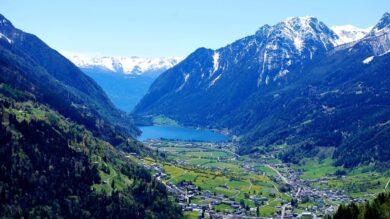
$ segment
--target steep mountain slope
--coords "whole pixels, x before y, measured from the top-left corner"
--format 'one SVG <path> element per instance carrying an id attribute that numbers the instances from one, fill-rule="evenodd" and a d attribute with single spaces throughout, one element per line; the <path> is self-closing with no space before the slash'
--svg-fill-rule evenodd
<path id="1" fill-rule="evenodd" d="M 134 113 L 143 114 L 163 114 L 177 120 L 186 125 L 214 125 L 219 118 L 228 114 L 246 100 L 251 94 L 260 90 L 267 90 L 273 87 L 282 86 L 286 81 L 286 77 L 289 73 L 301 68 L 303 64 L 317 56 L 326 52 L 334 47 L 334 42 L 339 38 L 326 25 L 311 16 L 301 18 L 289 18 L 284 21 L 273 26 L 264 25 L 253 35 L 239 40 L 225 47 L 215 51 L 203 48 L 197 50 L 183 61 L 163 74 L 154 82 L 149 91 L 136 108 Z"/>
<path id="2" fill-rule="evenodd" d="M 66 119 L 48 107 L 37 102 L 32 94 L 16 90 L 5 84 L 0 84 L 0 217 L 5 218 L 180 218 L 180 210 L 168 198 L 166 188 L 150 176 L 148 172 L 125 156 L 108 143 L 96 138 L 87 130 L 83 127 Z"/>
<path id="3" fill-rule="evenodd" d="M 318 150 L 317 146 L 336 147 L 334 156 L 338 164 L 350 167 L 373 160 L 380 161 L 389 161 L 388 138 L 388 123 L 390 116 L 388 87 L 390 82 L 389 67 L 389 16 L 387 12 L 370 33 L 358 42 L 347 44 L 333 48 L 336 38 L 330 29 L 324 27 L 313 37 L 313 29 L 310 30 L 303 47 L 298 47 L 293 43 L 296 37 L 289 38 L 284 27 L 291 19 L 285 21 L 271 28 L 267 27 L 261 29 L 276 29 L 281 35 L 266 42 L 272 42 L 261 55 L 252 52 L 248 49 L 231 55 L 232 59 L 227 64 L 223 58 L 217 62 L 211 58 L 215 52 L 211 50 L 200 49 L 178 65 L 160 76 L 152 86 L 149 92 L 137 107 L 136 112 L 145 115 L 161 114 L 173 118 L 186 125 L 228 128 L 242 143 L 241 153 L 247 153 L 256 150 L 257 146 L 287 143 L 290 149 L 283 158 L 289 161 L 297 162 L 304 156 L 315 155 Z M 217 65 L 216 74 L 221 76 L 215 81 L 198 80 L 190 80 L 203 72 L 209 72 Z M 232 44 L 242 43 L 242 48 L 247 48 L 254 44 L 249 37 Z M 264 44 L 258 43 L 255 50 L 264 49 Z M 268 57 L 264 63 L 260 61 L 265 54 Z M 298 29 L 302 29 L 302 22 L 293 22 L 301 25 Z M 309 26 L 320 27 L 320 23 Z M 203 83 L 207 83 L 208 87 L 201 87 Z M 242 60 L 236 57 L 246 57 Z M 227 78 L 229 74 L 235 76 Z M 220 67 L 222 73 L 218 74 Z M 302 48 L 300 54 L 298 48 Z M 308 19 L 297 19 L 303 21 Z"/>
<path id="4" fill-rule="evenodd" d="M 16 28 L 6 19 L 1 14 L 0 19 L 0 33 L 3 35 L 0 39 L 0 66 L 2 73 L 0 76 L 0 82 L 9 84 L 19 89 L 33 93 L 42 102 L 48 104 L 62 114 L 86 126 L 91 130 L 108 139 L 113 137 L 114 130 L 120 131 L 126 135 L 135 135 L 139 132 L 132 124 L 132 118 L 131 118 L 115 108 L 101 88 L 90 78 L 83 73 L 73 64 L 59 53 L 49 47 L 34 35 L 26 33 Z"/>
<path id="5" fill-rule="evenodd" d="M 69 61 L 34 36 L 15 29 L 9 21 L 1 16 L 0 23 L 0 174 L 0 218 L 177 218 L 181 217 L 181 211 L 168 196 L 165 186 L 157 181 L 141 166 L 136 163 L 136 159 L 125 152 L 135 152 L 141 155 L 148 153 L 142 144 L 130 138 L 130 134 L 137 132 L 129 118 L 113 106 L 99 86 Z"/>

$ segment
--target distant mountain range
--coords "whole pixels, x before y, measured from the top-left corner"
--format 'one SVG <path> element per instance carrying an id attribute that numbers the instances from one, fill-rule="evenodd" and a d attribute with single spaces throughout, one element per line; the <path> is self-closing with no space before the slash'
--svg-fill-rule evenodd
<path id="1" fill-rule="evenodd" d="M 143 58 L 134 56 L 132 57 L 121 57 L 99 56 L 76 55 L 74 54 L 64 52 L 64 55 L 75 64 L 75 65 L 84 70 L 97 70 L 110 72 L 123 74 L 140 75 L 142 74 L 147 75 L 151 75 L 155 76 L 164 71 L 172 67 L 182 60 L 181 58 L 177 57 L 150 58 Z"/>
<path id="2" fill-rule="evenodd" d="M 359 28 L 352 25 L 343 25 L 341 26 L 332 26 L 331 28 L 336 34 L 339 37 L 337 41 L 336 40 L 336 45 L 340 45 L 356 41 L 362 38 L 371 31 L 372 27 L 369 27 L 365 29 Z"/>
<path id="3" fill-rule="evenodd" d="M 182 59 L 177 57 L 165 58 L 151 58 L 129 57 L 90 56 L 82 55 L 78 55 L 64 52 L 62 53 L 66 56 L 85 73 L 96 81 L 103 89 L 105 91 L 116 107 L 126 112 L 131 112 L 136 105 L 146 93 L 153 81 L 163 72 L 179 63 Z"/>
<path id="4" fill-rule="evenodd" d="M 378 134 L 373 139 L 367 136 L 376 133 L 387 133 L 390 116 L 388 87 L 390 82 L 389 68 L 389 14 L 385 13 L 382 18 L 369 33 L 349 26 L 330 28 L 314 17 L 297 17 L 289 18 L 273 26 L 264 25 L 253 35 L 241 39 L 225 47 L 215 50 L 203 48 L 198 49 L 177 65 L 163 73 L 152 85 L 148 92 L 135 109 L 135 113 L 146 116 L 163 115 L 176 120 L 183 125 L 209 128 L 226 129 L 242 143 L 241 153 L 253 152 L 260 146 L 286 143 L 291 146 L 284 159 L 298 162 L 303 156 L 316 155 L 319 146 L 336 148 L 334 157 L 340 165 L 353 166 L 374 160 L 385 161 L 390 160 L 387 147 L 386 135 Z M 346 158 L 341 154 L 352 152 L 357 155 Z"/>

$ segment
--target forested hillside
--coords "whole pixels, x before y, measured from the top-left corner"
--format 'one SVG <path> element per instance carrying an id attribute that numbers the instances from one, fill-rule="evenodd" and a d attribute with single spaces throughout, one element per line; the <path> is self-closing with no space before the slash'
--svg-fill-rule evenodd
<path id="1" fill-rule="evenodd" d="M 82 72 L 72 63 L 56 51 L 48 46 L 36 36 L 22 31 L 14 27 L 10 21 L 0 15 L 1 22 L 0 27 L 0 67 L 2 74 L 0 74 L 0 82 L 9 84 L 21 90 L 29 92 L 35 95 L 38 101 L 42 102 L 49 105 L 63 115 L 85 126 L 99 136 L 116 144 L 116 135 L 131 136 L 135 136 L 140 132 L 133 124 L 131 116 L 128 115 L 115 108 L 102 89 L 89 77 Z"/>
<path id="2" fill-rule="evenodd" d="M 5 84 L 0 84 L 0 91 L 0 191 L 0 217 L 27 218 L 143 218 L 176 218 L 180 216 L 180 209 L 169 199 L 165 187 L 160 183 L 154 180 L 147 171 L 133 162 L 107 142 L 97 139 L 82 126 L 72 122 L 46 106 L 38 103 L 33 95 L 16 90 Z M 128 145 L 132 147 L 139 147 L 138 143 L 129 140 Z"/>
<path id="3" fill-rule="evenodd" d="M 168 196 L 165 186 L 157 181 L 140 165 L 131 158 L 129 151 L 143 156 L 147 151 L 142 144 L 133 139 L 140 132 L 134 125 L 130 116 L 115 108 L 101 88 L 90 78 L 83 73 L 67 59 L 49 47 L 37 37 L 17 29 L 6 19 L 0 15 L 0 163 L 0 218 L 177 218 L 181 216 L 181 210 Z"/>
<path id="4" fill-rule="evenodd" d="M 366 219 L 386 219 L 390 218 L 390 193 L 380 193 L 372 202 L 368 202 L 364 204 L 358 205 L 352 203 L 346 206 L 344 205 L 340 205 L 337 212 L 333 217 L 328 217 L 331 219 L 349 219 L 353 218 Z"/>

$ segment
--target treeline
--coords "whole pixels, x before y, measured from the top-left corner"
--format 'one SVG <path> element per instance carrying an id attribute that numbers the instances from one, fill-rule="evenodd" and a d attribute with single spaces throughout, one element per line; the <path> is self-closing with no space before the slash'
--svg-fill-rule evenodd
<path id="1" fill-rule="evenodd" d="M 365 204 L 357 205 L 353 203 L 346 206 L 342 205 L 339 207 L 336 213 L 333 217 L 328 217 L 328 219 L 385 219 L 390 219 L 390 193 L 381 193 L 371 202 L 366 202 Z"/>

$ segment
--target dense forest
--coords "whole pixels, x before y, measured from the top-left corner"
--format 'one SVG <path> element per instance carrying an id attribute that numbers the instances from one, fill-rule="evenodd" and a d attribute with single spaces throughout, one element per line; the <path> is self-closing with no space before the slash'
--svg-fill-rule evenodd
<path id="1" fill-rule="evenodd" d="M 140 132 L 134 125 L 131 116 L 115 108 L 101 88 L 90 78 L 83 73 L 73 64 L 59 53 L 47 45 L 36 36 L 17 29 L 7 19 L 0 15 L 0 34 L 0 131 L 0 218 L 176 218 L 181 217 L 181 210 L 168 195 L 165 186 L 153 178 L 129 153 L 135 153 L 142 155 L 149 152 L 133 138 Z"/>
<path id="2" fill-rule="evenodd" d="M 351 218 L 360 219 L 386 219 L 390 218 L 390 193 L 381 193 L 371 202 L 366 202 L 365 204 L 357 205 L 353 203 L 346 206 L 340 205 L 336 213 L 333 217 L 329 217 L 329 219 L 353 219 Z"/>
<path id="3" fill-rule="evenodd" d="M 0 217 L 27 218 L 41 217 L 48 218 L 179 218 L 182 212 L 168 196 L 164 185 L 154 180 L 146 170 L 125 156 L 125 152 L 120 152 L 110 144 L 97 138 L 82 126 L 70 121 L 48 107 L 35 101 L 35 97 L 30 94 L 16 90 L 5 84 L 0 84 L 0 170 Z M 133 141 L 129 140 L 128 145 L 137 144 Z"/>

